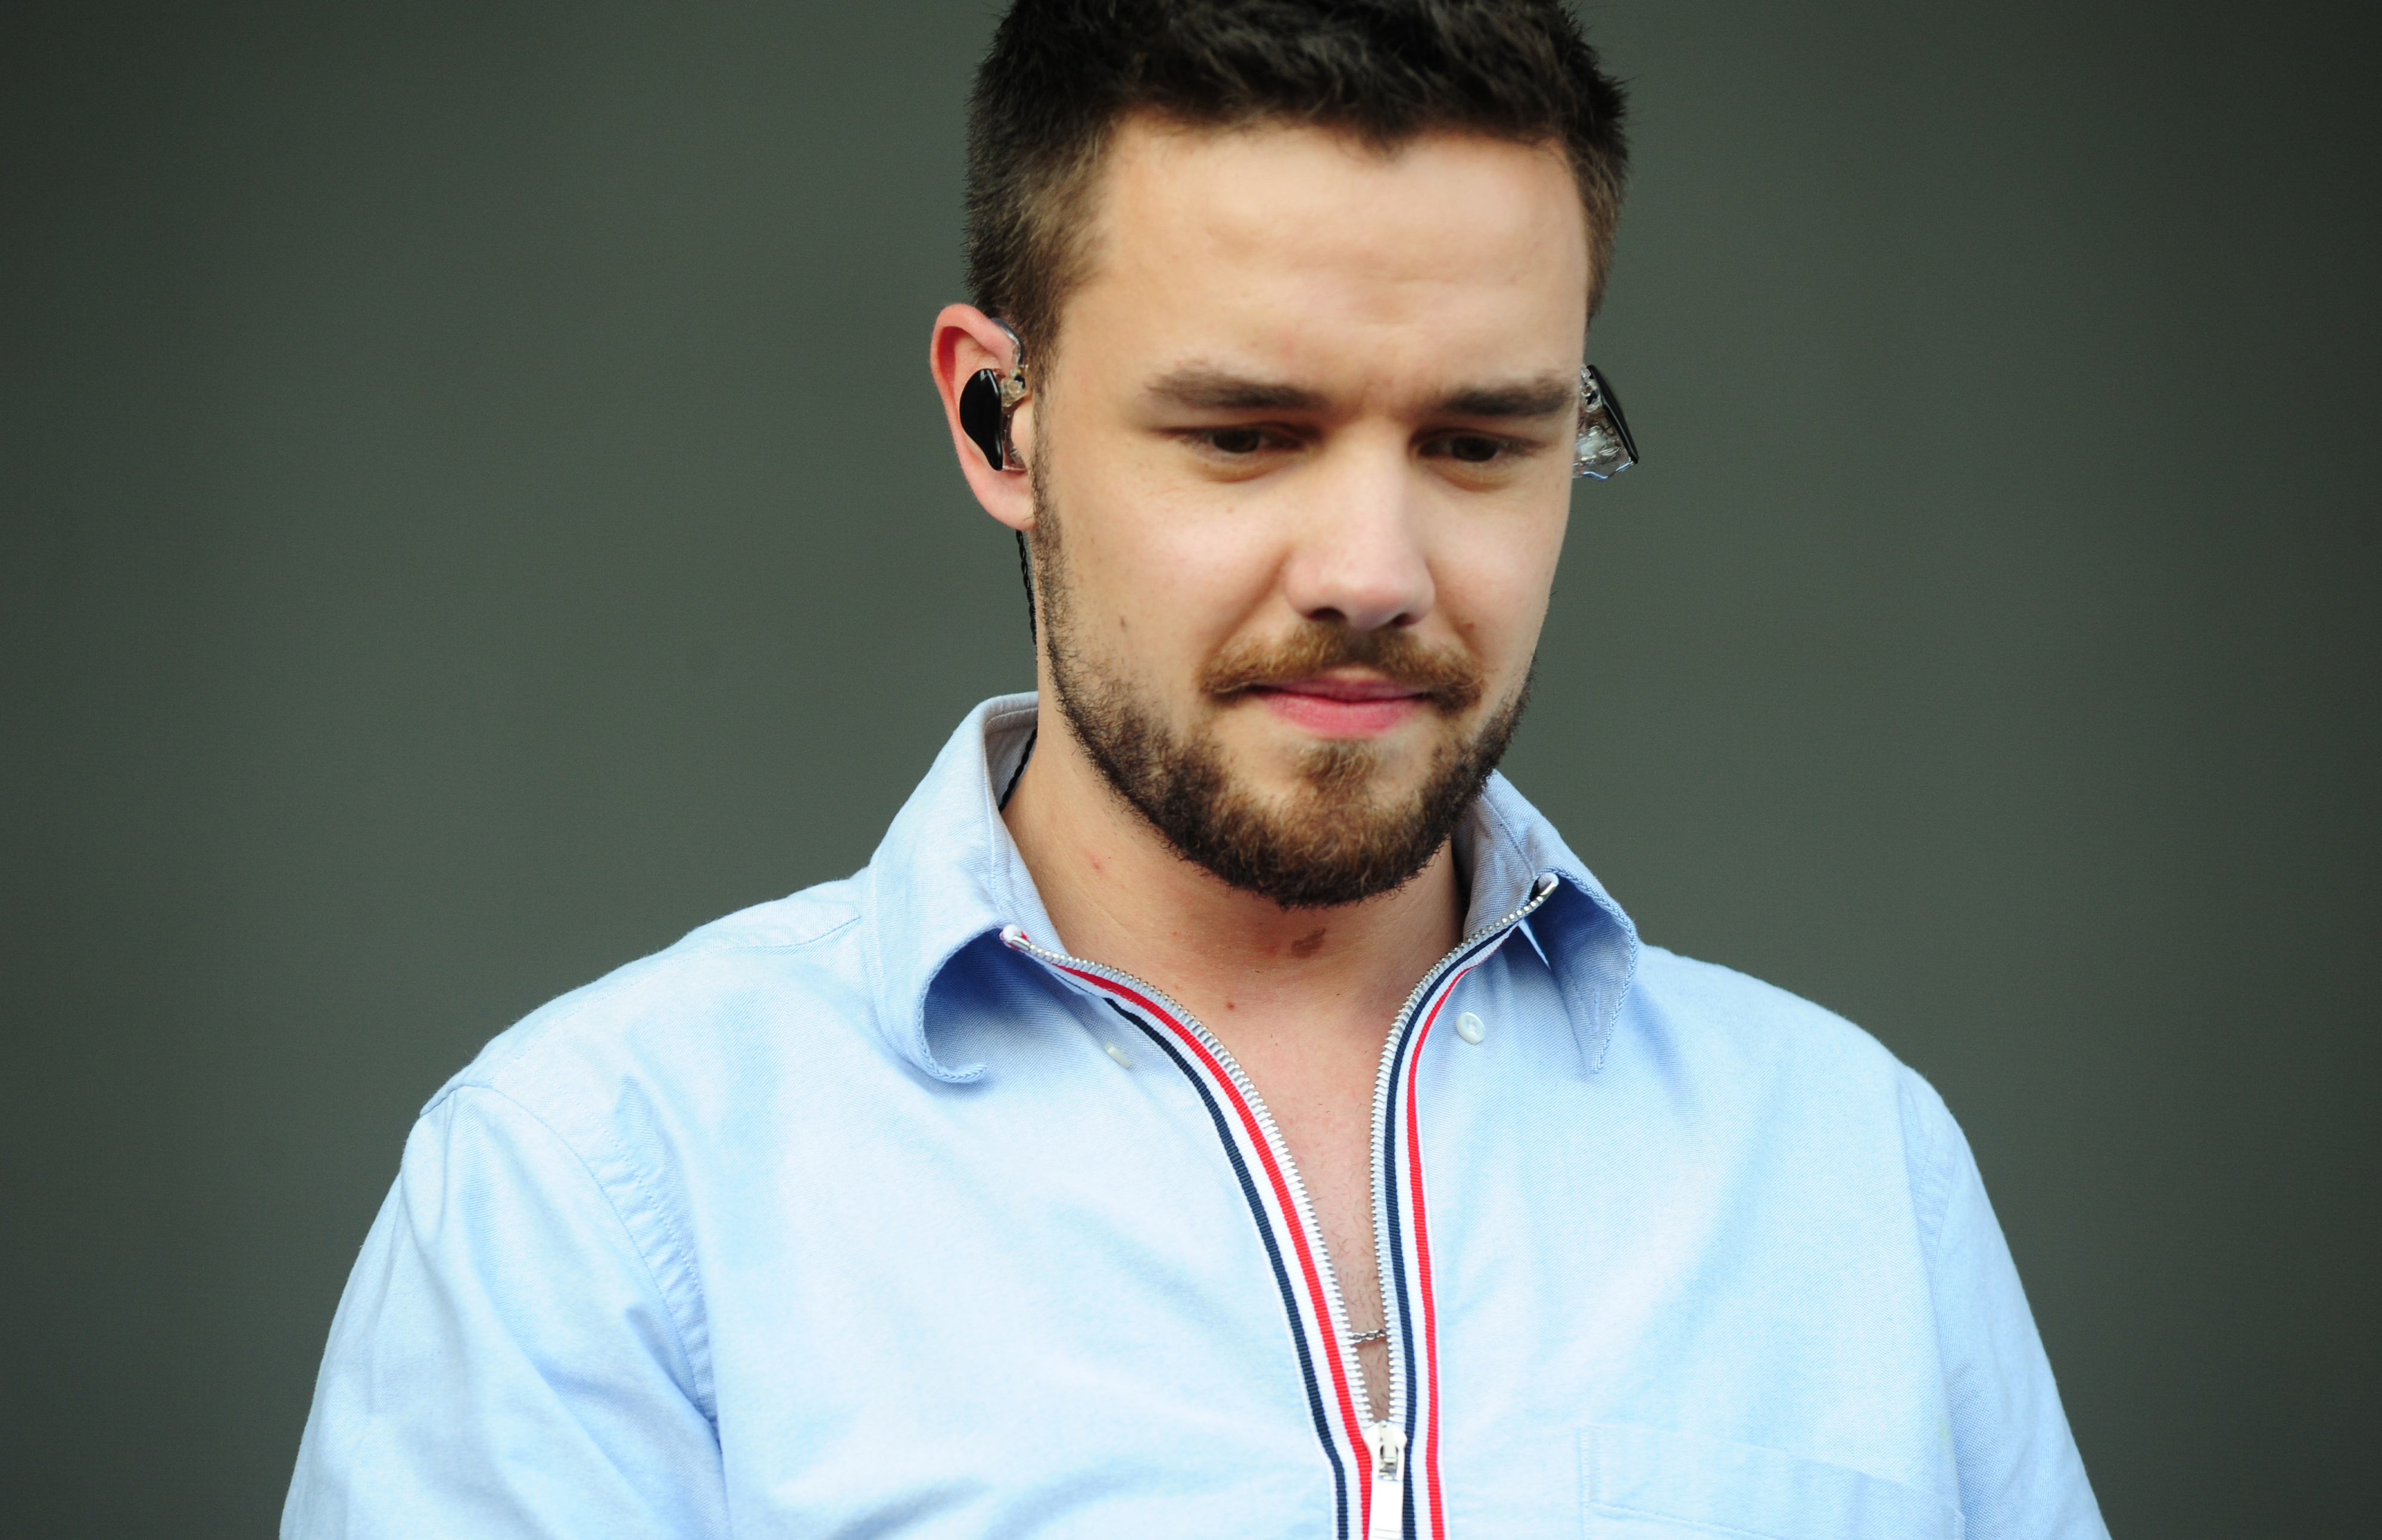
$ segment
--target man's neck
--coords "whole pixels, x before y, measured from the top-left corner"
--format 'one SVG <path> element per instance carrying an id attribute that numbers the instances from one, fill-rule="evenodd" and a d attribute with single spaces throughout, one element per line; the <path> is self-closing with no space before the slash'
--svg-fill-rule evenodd
<path id="1" fill-rule="evenodd" d="M 1387 894 L 1338 907 L 1290 909 L 1228 885 L 1185 860 L 1109 785 L 1047 697 L 1037 744 L 1002 813 L 1063 946 L 1074 955 L 1129 972 L 1173 996 L 1230 1044 L 1246 1031 L 1357 1038 L 1377 1047 L 1397 1008 L 1419 977 L 1460 939 L 1465 902 L 1450 846 L 1443 846 L 1415 880 Z"/>

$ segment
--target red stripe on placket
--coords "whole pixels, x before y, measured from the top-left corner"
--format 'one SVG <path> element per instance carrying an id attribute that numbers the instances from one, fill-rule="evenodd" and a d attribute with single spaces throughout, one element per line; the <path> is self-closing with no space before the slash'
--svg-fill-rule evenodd
<path id="1" fill-rule="evenodd" d="M 1418 1121 L 1418 1088 L 1420 1055 L 1440 1013 L 1469 967 L 1452 979 L 1419 1028 L 1406 1075 L 1405 1115 L 1410 1207 L 1410 1232 L 1414 1240 L 1423 1329 L 1421 1337 L 1423 1361 L 1418 1376 L 1427 1387 L 1426 1417 L 1422 1441 L 1424 1484 L 1429 1496 L 1430 1531 L 1435 1540 L 1443 1540 L 1445 1531 L 1443 1501 L 1439 1462 L 1439 1385 L 1435 1307 Z"/>

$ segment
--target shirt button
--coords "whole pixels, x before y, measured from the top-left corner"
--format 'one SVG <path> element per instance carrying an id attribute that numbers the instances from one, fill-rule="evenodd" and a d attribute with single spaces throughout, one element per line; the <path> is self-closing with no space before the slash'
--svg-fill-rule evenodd
<path id="1" fill-rule="evenodd" d="M 1485 1035 L 1485 1028 L 1480 1016 L 1467 1011 L 1456 1018 L 1455 1029 L 1458 1035 L 1467 1043 L 1477 1045 L 1483 1041 Z"/>
<path id="2" fill-rule="evenodd" d="M 1121 1067 L 1132 1068 L 1132 1060 L 1115 1042 L 1104 1042 L 1103 1047 L 1108 1056 Z"/>

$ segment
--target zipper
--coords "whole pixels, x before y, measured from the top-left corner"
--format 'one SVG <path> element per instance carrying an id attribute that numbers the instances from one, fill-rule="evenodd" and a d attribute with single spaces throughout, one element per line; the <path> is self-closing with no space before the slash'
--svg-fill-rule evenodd
<path id="1" fill-rule="evenodd" d="M 1371 1119 L 1371 1179 L 1378 1287 L 1382 1309 L 1390 1381 L 1385 1418 L 1368 1429 L 1367 1441 L 1374 1457 L 1372 1521 L 1368 1540 L 1393 1540 L 1403 1533 L 1406 1445 L 1406 1358 L 1398 1282 L 1403 1276 L 1403 1259 L 1393 1252 L 1391 1214 L 1396 1197 L 1387 1137 L 1394 1115 L 1393 1091 L 1408 1029 L 1416 1011 L 1455 966 L 1492 938 L 1509 931 L 1539 907 L 1556 889 L 1558 879 L 1541 873 L 1522 904 L 1459 942 L 1418 981 L 1396 1014 L 1378 1068 Z"/>
<path id="2" fill-rule="evenodd" d="M 1395 1196 L 1387 1141 L 1397 1066 L 1414 1013 L 1456 963 L 1525 919 L 1555 891 L 1559 879 L 1541 873 L 1524 903 L 1467 936 L 1432 966 L 1415 985 L 1394 1018 L 1377 1074 L 1371 1121 L 1373 1226 L 1389 1371 L 1385 1417 L 1363 1425 L 1362 1435 L 1369 1459 L 1369 1540 L 1395 1540 L 1402 1534 L 1407 1446 L 1404 1413 L 1406 1397 L 1403 1324 L 1398 1309 L 1390 1214 Z M 1193 1015 L 1162 991 L 1131 973 L 1038 944 L 1013 923 L 1002 930 L 1003 942 L 1056 969 L 1091 976 L 1146 996 L 1159 1005 L 1215 1060 L 1249 1109 L 1264 1141 L 1284 1176 L 1297 1222 L 1318 1239 L 1316 1263 L 1329 1319 L 1357 1404 L 1369 1412 L 1370 1400 L 1359 1351 L 1349 1332 L 1344 1298 L 1300 1172 L 1264 1100 L 1231 1052 Z"/>
<path id="3" fill-rule="evenodd" d="M 1403 1427 L 1389 1420 L 1370 1424 L 1366 1430 L 1366 1442 L 1372 1455 L 1372 1498 L 1369 1508 L 1369 1521 L 1367 1540 L 1399 1540 L 1403 1531 L 1406 1436 Z"/>

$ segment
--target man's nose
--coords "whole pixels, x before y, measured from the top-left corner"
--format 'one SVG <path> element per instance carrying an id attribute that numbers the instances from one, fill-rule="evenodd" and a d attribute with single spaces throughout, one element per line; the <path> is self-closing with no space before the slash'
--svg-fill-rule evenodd
<path id="1" fill-rule="evenodd" d="M 1283 569 L 1284 597 L 1305 618 L 1344 624 L 1356 631 L 1416 624 L 1430 612 L 1435 589 L 1422 538 L 1422 510 L 1410 459 L 1402 446 L 1335 454 L 1308 489 L 1312 499 L 1297 520 L 1295 542 Z"/>

